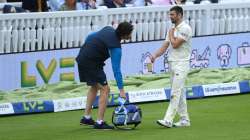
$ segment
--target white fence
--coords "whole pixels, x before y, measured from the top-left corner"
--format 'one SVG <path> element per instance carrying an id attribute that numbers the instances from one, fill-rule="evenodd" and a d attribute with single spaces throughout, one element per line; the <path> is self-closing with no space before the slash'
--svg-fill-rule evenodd
<path id="1" fill-rule="evenodd" d="M 164 39 L 167 31 L 171 27 L 171 22 L 168 17 L 170 6 L 152 6 L 150 7 L 135 7 L 99 10 L 75 11 L 56 12 L 36 13 L 3 14 L 0 14 L 0 54 L 19 52 L 35 51 L 40 50 L 51 50 L 56 49 L 78 47 L 83 44 L 86 36 L 89 32 L 95 31 L 106 25 L 110 25 L 116 27 L 118 23 L 125 20 L 133 23 L 135 27 L 132 37 L 131 42 L 146 41 Z M 183 6 L 185 11 L 184 16 L 185 20 L 192 26 L 193 32 L 193 36 L 198 36 L 216 34 L 221 34 L 250 31 L 250 3 L 243 4 L 220 4 L 198 5 L 187 5 Z"/>

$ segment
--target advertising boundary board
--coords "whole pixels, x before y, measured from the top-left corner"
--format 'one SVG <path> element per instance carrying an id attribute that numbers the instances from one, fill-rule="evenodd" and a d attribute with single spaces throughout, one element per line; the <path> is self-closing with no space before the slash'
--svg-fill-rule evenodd
<path id="1" fill-rule="evenodd" d="M 24 102 L 10 103 L 6 103 L 0 104 L 0 115 L 19 114 L 25 114 L 45 112 L 58 112 L 70 110 L 84 109 L 85 107 L 84 103 L 86 103 L 86 97 L 80 97 L 76 98 L 62 99 L 57 100 L 45 101 L 34 101 Z M 246 81 L 235 82 L 227 83 L 223 83 L 204 85 L 198 85 L 186 88 L 187 99 L 195 99 L 208 97 L 215 96 L 219 96 L 237 94 L 243 94 L 250 93 L 250 82 L 246 80 Z M 127 104 L 129 103 L 133 104 L 134 103 L 143 103 L 147 102 L 158 101 L 169 100 L 170 98 L 171 89 L 167 88 L 162 89 L 153 89 L 137 91 L 129 92 L 126 94 L 128 99 Z M 108 106 L 114 106 L 118 105 L 117 99 L 119 96 L 119 94 L 111 94 L 108 101 Z M 98 107 L 98 96 L 94 103 L 93 107 Z M 217 94 L 207 94 L 207 91 L 210 91 Z M 161 96 L 164 92 L 165 96 Z M 221 91 L 226 90 L 226 93 Z M 146 96 L 148 98 L 142 98 Z M 59 109 L 58 106 L 62 106 Z M 5 108 L 8 106 L 7 110 Z"/>

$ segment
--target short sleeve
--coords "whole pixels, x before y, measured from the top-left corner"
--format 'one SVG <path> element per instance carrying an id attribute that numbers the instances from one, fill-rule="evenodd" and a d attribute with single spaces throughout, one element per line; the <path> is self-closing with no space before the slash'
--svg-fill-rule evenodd
<path id="1" fill-rule="evenodd" d="M 178 36 L 186 41 L 190 40 L 192 36 L 192 31 L 190 27 L 187 26 L 185 27 L 180 28 L 179 33 L 180 35 Z"/>

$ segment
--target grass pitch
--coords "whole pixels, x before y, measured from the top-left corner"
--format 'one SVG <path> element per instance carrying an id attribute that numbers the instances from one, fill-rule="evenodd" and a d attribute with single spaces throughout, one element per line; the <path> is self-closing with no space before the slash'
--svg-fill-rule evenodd
<path id="1" fill-rule="evenodd" d="M 191 120 L 191 127 L 183 128 L 172 128 L 170 129 L 159 126 L 155 123 L 157 119 L 162 119 L 169 102 L 162 102 L 142 104 L 138 105 L 142 108 L 143 114 L 143 121 L 136 130 L 127 131 L 117 130 L 111 130 L 107 131 L 101 130 L 95 130 L 90 127 L 79 125 L 79 120 L 82 114 L 82 110 L 56 113 L 33 114 L 29 115 L 13 116 L 0 117 L 0 140 L 202 140 L 250 140 L 250 94 L 242 95 L 209 98 L 196 100 L 188 100 L 188 108 Z M 105 116 L 107 121 L 110 122 L 113 108 L 108 108 Z M 95 108 L 92 114 L 96 114 L 97 110 Z"/>

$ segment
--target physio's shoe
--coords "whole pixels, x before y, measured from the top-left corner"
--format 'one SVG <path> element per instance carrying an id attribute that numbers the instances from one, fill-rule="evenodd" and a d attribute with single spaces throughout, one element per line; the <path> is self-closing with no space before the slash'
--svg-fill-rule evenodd
<path id="1" fill-rule="evenodd" d="M 101 129 L 106 130 L 110 130 L 114 129 L 114 127 L 110 125 L 109 125 L 105 122 L 100 123 L 102 124 L 98 124 L 97 121 L 94 125 L 94 129 Z"/>
<path id="2" fill-rule="evenodd" d="M 165 120 L 157 120 L 157 124 L 158 124 L 165 127 L 170 128 L 173 126 L 172 123 Z"/>
<path id="3" fill-rule="evenodd" d="M 95 121 L 91 118 L 88 119 L 84 117 L 80 120 L 80 125 L 94 125 L 95 123 Z"/>
<path id="4" fill-rule="evenodd" d="M 181 120 L 173 124 L 174 127 L 189 127 L 191 125 L 189 120 Z"/>

